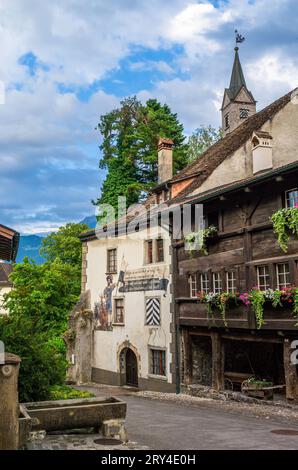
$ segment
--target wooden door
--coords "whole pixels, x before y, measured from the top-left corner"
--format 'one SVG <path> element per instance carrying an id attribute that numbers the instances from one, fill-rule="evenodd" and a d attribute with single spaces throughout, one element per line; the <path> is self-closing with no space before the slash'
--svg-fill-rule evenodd
<path id="1" fill-rule="evenodd" d="M 126 384 L 129 385 L 134 386 L 138 386 L 138 380 L 137 365 L 137 361 L 136 357 L 134 353 L 131 349 L 128 349 L 126 353 Z"/>

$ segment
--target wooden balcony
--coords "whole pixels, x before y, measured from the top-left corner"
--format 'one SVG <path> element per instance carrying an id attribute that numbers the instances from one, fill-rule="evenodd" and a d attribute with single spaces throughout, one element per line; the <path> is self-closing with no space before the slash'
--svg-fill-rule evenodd
<path id="1" fill-rule="evenodd" d="M 207 305 L 195 299 L 187 298 L 176 299 L 179 307 L 179 323 L 183 325 L 209 327 L 209 328 L 214 327 L 223 328 L 227 327 L 232 328 L 236 328 L 255 329 L 255 320 L 249 309 L 243 305 L 235 306 L 226 309 L 226 313 L 225 315 L 227 326 L 225 326 L 222 316 L 219 311 L 215 311 L 210 316 L 208 313 Z"/>
<path id="2" fill-rule="evenodd" d="M 176 300 L 179 311 L 179 324 L 185 326 L 195 326 L 213 328 L 224 328 L 247 329 L 257 329 L 255 316 L 251 308 L 243 305 L 233 306 L 227 307 L 225 315 L 226 326 L 223 320 L 222 316 L 218 310 L 211 314 L 208 314 L 207 305 L 195 299 L 189 298 L 180 298 Z M 296 325 L 298 321 L 294 316 L 290 308 L 282 307 L 274 308 L 269 304 L 265 304 L 264 309 L 264 317 L 265 323 L 261 330 L 297 330 L 298 333 L 298 327 Z"/>

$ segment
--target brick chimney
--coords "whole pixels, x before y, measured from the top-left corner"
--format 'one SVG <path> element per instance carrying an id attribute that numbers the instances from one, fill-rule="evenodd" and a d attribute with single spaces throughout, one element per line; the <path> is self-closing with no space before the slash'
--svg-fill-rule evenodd
<path id="1" fill-rule="evenodd" d="M 173 148 L 174 144 L 172 139 L 160 138 L 158 144 L 158 184 L 162 183 L 172 178 L 173 174 Z"/>

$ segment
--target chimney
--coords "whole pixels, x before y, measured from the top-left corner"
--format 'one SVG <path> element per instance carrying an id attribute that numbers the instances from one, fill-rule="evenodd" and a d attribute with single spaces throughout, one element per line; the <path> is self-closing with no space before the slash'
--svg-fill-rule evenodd
<path id="1" fill-rule="evenodd" d="M 172 139 L 160 138 L 158 144 L 158 184 L 162 183 L 172 178 L 173 174 L 173 148 L 174 144 Z"/>

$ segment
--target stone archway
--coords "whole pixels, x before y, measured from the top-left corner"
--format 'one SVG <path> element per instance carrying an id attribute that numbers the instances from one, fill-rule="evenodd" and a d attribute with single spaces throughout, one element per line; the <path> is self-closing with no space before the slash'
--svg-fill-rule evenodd
<path id="1" fill-rule="evenodd" d="M 136 348 L 132 345 L 131 345 L 129 341 L 125 341 L 118 349 L 118 360 L 120 376 L 120 385 L 128 385 L 137 387 L 138 385 L 140 358 Z"/>

